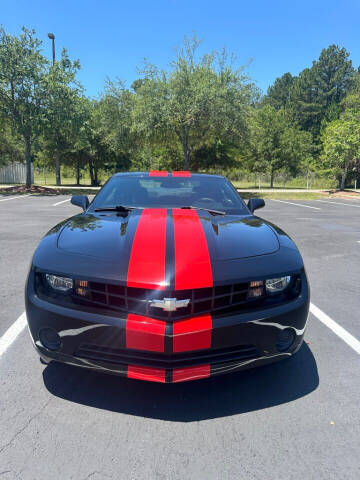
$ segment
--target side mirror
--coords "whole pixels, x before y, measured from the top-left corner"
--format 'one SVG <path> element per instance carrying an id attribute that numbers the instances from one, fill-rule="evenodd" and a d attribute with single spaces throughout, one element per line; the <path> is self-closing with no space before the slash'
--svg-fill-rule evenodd
<path id="1" fill-rule="evenodd" d="M 73 195 L 71 199 L 71 203 L 74 205 L 81 207 L 84 211 L 88 208 L 89 204 L 89 200 L 87 196 L 83 195 Z"/>
<path id="2" fill-rule="evenodd" d="M 265 206 L 265 203 L 263 199 L 257 198 L 250 198 L 247 205 L 251 213 L 255 212 L 254 211 L 254 210 L 262 208 Z"/>

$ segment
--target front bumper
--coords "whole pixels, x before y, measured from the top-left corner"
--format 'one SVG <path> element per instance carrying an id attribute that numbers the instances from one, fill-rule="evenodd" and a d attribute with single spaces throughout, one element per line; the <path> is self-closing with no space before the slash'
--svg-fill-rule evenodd
<path id="1" fill-rule="evenodd" d="M 30 332 L 35 348 L 46 363 L 56 361 L 144 380 L 171 383 L 199 379 L 220 374 L 238 371 L 270 363 L 290 357 L 300 348 L 305 330 L 309 306 L 309 289 L 305 273 L 302 274 L 301 294 L 295 299 L 283 304 L 260 310 L 235 315 L 218 317 L 207 315 L 174 322 L 167 322 L 134 315 L 123 316 L 108 315 L 73 309 L 50 303 L 38 297 L 34 290 L 33 272 L 30 272 L 26 290 L 26 309 Z M 39 331 L 44 327 L 54 328 L 61 338 L 61 348 L 56 351 L 47 350 L 39 340 Z M 290 329 L 295 333 L 292 345 L 285 352 L 277 349 L 278 334 L 285 329 Z"/>

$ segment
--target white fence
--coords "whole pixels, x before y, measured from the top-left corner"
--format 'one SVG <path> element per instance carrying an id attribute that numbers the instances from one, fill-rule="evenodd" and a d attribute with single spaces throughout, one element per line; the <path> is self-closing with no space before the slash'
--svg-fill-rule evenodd
<path id="1" fill-rule="evenodd" d="M 21 163 L 14 163 L 1 167 L 0 168 L 0 184 L 11 184 L 26 183 L 26 165 Z M 32 184 L 34 180 L 33 165 L 32 168 Z"/>

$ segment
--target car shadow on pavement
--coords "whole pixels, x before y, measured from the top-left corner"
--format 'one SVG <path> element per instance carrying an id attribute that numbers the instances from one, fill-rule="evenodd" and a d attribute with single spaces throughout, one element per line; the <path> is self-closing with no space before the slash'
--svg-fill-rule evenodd
<path id="1" fill-rule="evenodd" d="M 304 343 L 299 352 L 292 358 L 266 366 L 204 380 L 174 384 L 161 384 L 128 379 L 114 375 L 109 375 L 63 364 L 51 363 L 43 371 L 44 384 L 50 393 L 68 401 L 110 411 L 138 416 L 177 422 L 191 422 L 221 417 L 259 410 L 293 401 L 310 393 L 316 389 L 319 383 L 318 373 L 315 359 L 309 347 Z"/>

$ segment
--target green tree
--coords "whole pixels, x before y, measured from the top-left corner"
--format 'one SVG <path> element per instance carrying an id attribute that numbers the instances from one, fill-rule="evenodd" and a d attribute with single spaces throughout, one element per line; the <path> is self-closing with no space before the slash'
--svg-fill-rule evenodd
<path id="1" fill-rule="evenodd" d="M 217 139 L 212 142 L 199 148 L 194 151 L 192 163 L 195 170 L 207 171 L 210 169 L 222 170 L 225 165 L 228 169 L 237 166 L 242 148 L 237 144 L 230 141 L 219 139 Z"/>
<path id="2" fill-rule="evenodd" d="M 145 141 L 132 129 L 132 113 L 134 108 L 135 96 L 131 91 L 127 90 L 122 82 L 118 80 L 114 82 L 107 80 L 105 87 L 105 93 L 101 98 L 97 105 L 97 125 L 98 131 L 103 139 L 103 144 L 107 146 L 107 150 L 113 152 L 113 158 L 111 162 L 106 162 L 107 168 L 115 168 L 119 171 L 129 167 L 132 160 L 139 157 L 141 148 L 145 148 Z M 133 82 L 140 84 L 141 80 Z"/>
<path id="3" fill-rule="evenodd" d="M 341 106 L 345 111 L 346 109 L 351 110 L 356 110 L 360 111 L 360 72 L 357 72 L 354 77 L 354 79 L 352 87 L 347 96 L 343 99 L 341 103 Z"/>
<path id="4" fill-rule="evenodd" d="M 15 160 L 20 162 L 24 157 L 24 151 L 23 144 L 19 135 L 14 132 L 9 118 L 4 116 L 0 116 L 0 166 Z"/>
<path id="5" fill-rule="evenodd" d="M 322 50 L 318 60 L 314 61 L 312 67 L 304 69 L 294 81 L 291 90 L 289 106 L 293 114 L 293 118 L 304 129 L 311 132 L 318 141 L 322 123 L 333 120 L 339 117 L 341 110 L 339 105 L 343 98 L 347 95 L 353 84 L 355 72 L 347 50 L 336 45 L 331 45 L 327 48 Z"/>
<path id="6" fill-rule="evenodd" d="M 292 88 L 295 78 L 291 74 L 287 72 L 280 77 L 276 79 L 273 85 L 268 88 L 267 94 L 265 98 L 264 97 L 264 102 L 271 105 L 277 109 L 288 107 L 287 106 L 291 97 Z"/>
<path id="7" fill-rule="evenodd" d="M 25 148 L 26 170 L 26 185 L 31 186 L 31 164 L 33 152 L 33 143 L 40 130 L 41 124 L 41 113 L 43 106 L 45 94 L 43 81 L 46 70 L 47 61 L 40 51 L 41 42 L 35 37 L 35 32 L 24 27 L 21 34 L 17 37 L 6 33 L 4 29 L 0 27 L 0 108 L 4 115 L 10 118 L 18 133 L 22 136 Z"/>
<path id="8" fill-rule="evenodd" d="M 273 187 L 275 174 L 282 169 L 295 175 L 303 161 L 311 156 L 312 148 L 312 139 L 311 134 L 290 123 L 288 114 L 284 109 L 278 110 L 268 104 L 254 112 L 252 122 L 249 151 L 247 157 L 250 170 L 257 172 L 267 172 L 270 176 L 270 186 Z"/>
<path id="9" fill-rule="evenodd" d="M 330 105 L 337 104 L 346 96 L 353 83 L 355 71 L 353 67 L 352 62 L 349 58 L 349 52 L 345 49 L 333 44 L 327 48 L 322 50 L 318 60 L 313 64 L 313 68 L 315 75 L 315 80 L 318 87 L 320 100 L 325 107 L 329 107 Z"/>
<path id="10" fill-rule="evenodd" d="M 182 150 L 185 170 L 190 168 L 195 150 L 207 145 L 218 138 L 225 136 L 229 140 L 240 142 L 245 138 L 248 129 L 247 124 L 250 104 L 254 97 L 255 89 L 243 74 L 243 69 L 234 69 L 231 59 L 229 60 L 225 52 L 208 54 L 198 59 L 196 55 L 199 43 L 197 38 L 190 40 L 185 39 L 183 46 L 178 52 L 169 72 L 160 71 L 152 65 L 147 64 L 143 72 L 146 82 L 137 82 L 133 120 L 133 128 L 139 135 L 152 142 L 163 145 L 170 141 L 178 143 Z"/>
<path id="11" fill-rule="evenodd" d="M 87 167 L 90 175 L 91 185 L 96 186 L 100 184 L 100 171 L 107 171 L 112 173 L 116 170 L 125 170 L 124 166 L 129 167 L 129 163 L 124 158 L 121 151 L 117 151 L 115 146 L 111 144 L 111 136 L 113 132 L 108 130 L 104 121 L 105 116 L 103 100 L 92 100 L 82 97 L 78 107 L 79 111 L 76 116 L 76 120 L 80 123 L 80 128 L 76 128 L 76 139 L 71 147 L 66 153 L 65 165 L 76 167 L 77 184 L 80 179 L 80 170 Z"/>
<path id="12" fill-rule="evenodd" d="M 56 178 L 56 185 L 61 185 L 61 158 L 75 141 L 78 133 L 79 123 L 77 116 L 81 115 L 81 108 L 79 111 L 79 97 L 82 90 L 76 79 L 76 74 L 80 67 L 79 62 L 70 60 L 65 49 L 63 49 L 60 60 L 53 65 L 43 79 L 43 84 L 46 92 L 44 100 L 46 107 L 42 112 L 42 119 L 43 143 L 49 153 L 54 159 Z"/>
<path id="13" fill-rule="evenodd" d="M 36 144 L 37 152 L 35 161 L 36 167 L 56 172 L 56 183 L 61 185 L 61 167 L 66 167 L 68 171 L 71 170 L 75 173 L 78 185 L 80 182 L 81 171 L 89 164 L 83 154 L 84 142 L 87 144 L 87 138 L 86 134 L 91 116 L 91 102 L 85 97 L 72 91 L 69 98 L 65 101 L 68 118 L 63 120 L 60 124 L 60 117 L 51 109 L 45 113 L 43 122 L 45 126 L 43 127 L 42 132 Z M 58 121 L 58 129 L 55 128 Z M 55 106 L 59 104 L 54 101 Z M 54 123 L 51 121 L 54 117 Z"/>
<path id="14" fill-rule="evenodd" d="M 351 168 L 356 166 L 360 158 L 360 111 L 348 110 L 340 119 L 330 122 L 325 129 L 322 135 L 323 150 L 322 159 L 325 167 L 334 169 L 335 174 L 338 176 L 341 191 L 345 188 L 347 177 Z"/>

